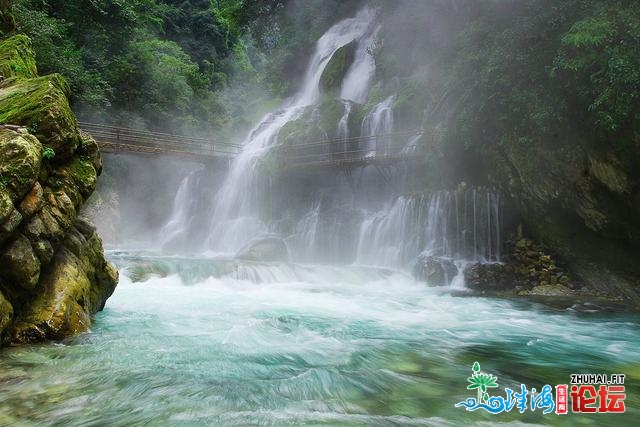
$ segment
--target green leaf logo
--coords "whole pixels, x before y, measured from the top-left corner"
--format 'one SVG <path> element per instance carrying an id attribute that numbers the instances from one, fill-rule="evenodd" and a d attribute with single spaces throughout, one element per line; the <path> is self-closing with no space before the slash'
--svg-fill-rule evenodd
<path id="1" fill-rule="evenodd" d="M 480 403 L 488 400 L 488 395 L 486 392 L 488 388 L 498 387 L 497 379 L 498 378 L 490 374 L 480 373 L 480 364 L 476 361 L 473 366 L 473 370 L 474 372 L 472 376 L 467 379 L 471 383 L 466 389 L 477 389 L 478 395 L 477 402 Z"/>

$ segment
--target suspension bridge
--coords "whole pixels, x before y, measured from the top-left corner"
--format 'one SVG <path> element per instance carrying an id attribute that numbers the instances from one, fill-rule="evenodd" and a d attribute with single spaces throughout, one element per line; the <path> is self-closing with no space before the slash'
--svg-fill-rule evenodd
<path id="1" fill-rule="evenodd" d="M 406 131 L 378 135 L 328 139 L 315 141 L 302 141 L 280 147 L 285 168 L 289 169 L 304 168 L 346 168 L 370 165 L 387 165 L 391 163 L 404 162 L 422 158 L 424 145 L 416 142 L 427 132 L 423 131 Z M 196 158 L 205 161 L 221 159 L 229 160 L 240 154 L 242 150 L 241 145 L 197 137 L 193 137 L 84 122 L 80 122 L 81 129 L 91 135 L 97 142 L 101 150 L 106 153 L 115 153 L 124 152 L 144 154 L 158 154 Z"/>

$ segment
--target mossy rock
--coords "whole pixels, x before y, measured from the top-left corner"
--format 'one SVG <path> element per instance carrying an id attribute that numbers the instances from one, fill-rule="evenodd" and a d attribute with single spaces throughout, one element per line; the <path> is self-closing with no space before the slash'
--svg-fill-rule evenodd
<path id="1" fill-rule="evenodd" d="M 38 76 L 35 58 L 30 39 L 24 35 L 16 35 L 0 41 L 0 74 L 6 79 L 13 77 L 34 78 Z"/>
<path id="2" fill-rule="evenodd" d="M 26 193 L 30 191 L 39 176 L 42 158 L 42 146 L 36 138 L 30 135 L 7 129 L 0 128 L 0 186 L 4 187 L 9 193 L 14 203 L 20 200 Z"/>
<path id="3" fill-rule="evenodd" d="M 13 308 L 9 301 L 5 298 L 1 291 L 0 294 L 0 340 L 4 334 L 5 330 L 9 327 L 13 319 Z"/>
<path id="4" fill-rule="evenodd" d="M 8 219 L 15 208 L 13 204 L 10 196 L 8 191 L 4 188 L 0 186 L 0 224 L 2 224 Z"/>
<path id="5" fill-rule="evenodd" d="M 74 204 L 78 209 L 83 201 L 89 198 L 95 189 L 97 184 L 97 173 L 91 160 L 77 157 L 70 162 L 56 169 L 50 179 L 53 182 L 54 186 L 63 190 L 70 196 L 77 190 L 83 199 L 75 200 Z"/>
<path id="6" fill-rule="evenodd" d="M 55 154 L 53 162 L 58 163 L 72 156 L 80 143 L 81 139 L 76 118 L 70 108 L 66 95 L 69 90 L 68 84 L 63 77 L 57 74 L 29 79 L 14 78 L 0 89 L 0 123 L 24 126 L 46 146 L 52 148 Z"/>
<path id="7" fill-rule="evenodd" d="M 33 250 L 29 240 L 24 235 L 20 235 L 5 247 L 0 255 L 0 264 L 3 268 L 0 272 L 0 278 L 12 288 L 17 289 L 33 290 L 36 286 L 38 282 L 40 274 L 40 263 Z"/>
<path id="8" fill-rule="evenodd" d="M 357 45 L 355 41 L 353 41 L 337 49 L 329 61 L 322 74 L 320 80 L 320 88 L 326 92 L 335 92 L 339 90 L 346 73 L 353 62 Z"/>
<path id="9" fill-rule="evenodd" d="M 91 315 L 102 309 L 106 300 L 114 291 L 118 278 L 117 269 L 104 259 L 102 244 L 93 227 L 79 220 L 67 235 L 63 246 L 58 250 L 52 263 L 42 276 L 39 286 L 39 293 L 30 301 L 17 317 L 11 331 L 12 341 L 16 343 L 38 342 L 50 339 L 61 339 L 87 330 L 91 325 Z"/>
<path id="10" fill-rule="evenodd" d="M 98 143 L 91 135 L 85 132 L 81 131 L 80 133 L 82 142 L 78 150 L 78 154 L 82 157 L 90 160 L 94 168 L 97 175 L 99 176 L 101 175 L 103 166 L 102 159 Z"/>

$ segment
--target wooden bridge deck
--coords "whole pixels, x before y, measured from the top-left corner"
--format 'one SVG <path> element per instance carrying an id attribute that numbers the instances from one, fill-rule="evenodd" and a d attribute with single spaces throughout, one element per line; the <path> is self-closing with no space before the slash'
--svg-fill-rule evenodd
<path id="1" fill-rule="evenodd" d="M 223 142 L 216 142 L 203 138 L 191 137 L 119 127 L 84 122 L 80 122 L 80 128 L 95 138 L 102 151 L 111 153 L 122 152 L 157 154 L 161 153 L 179 156 L 188 156 L 206 158 L 232 158 L 242 150 L 240 145 Z"/>
<path id="2" fill-rule="evenodd" d="M 413 147 L 407 147 L 408 141 L 411 137 L 420 137 L 426 132 L 422 131 L 413 131 L 409 132 L 396 132 L 387 134 L 346 138 L 303 143 L 286 146 L 287 152 L 285 156 L 285 168 L 289 169 L 308 168 L 346 168 L 373 165 L 384 165 L 421 159 L 424 155 L 423 150 Z"/>
<path id="3" fill-rule="evenodd" d="M 422 150 L 407 146 L 409 139 L 423 135 L 425 131 L 397 132 L 386 134 L 297 143 L 285 146 L 283 154 L 285 169 L 312 168 L 347 168 L 371 165 L 383 165 L 420 159 L 423 155 Z M 80 127 L 95 138 L 102 151 L 110 153 L 123 152 L 155 154 L 167 154 L 177 156 L 188 156 L 206 159 L 230 159 L 242 152 L 242 146 L 224 142 L 215 142 L 209 139 L 184 136 L 90 123 L 80 121 Z"/>

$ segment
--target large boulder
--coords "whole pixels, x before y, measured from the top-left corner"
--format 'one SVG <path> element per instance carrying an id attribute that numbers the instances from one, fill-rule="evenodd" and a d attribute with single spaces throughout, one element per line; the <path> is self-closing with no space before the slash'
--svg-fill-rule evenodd
<path id="1" fill-rule="evenodd" d="M 464 272 L 465 284 L 469 289 L 483 293 L 492 293 L 510 291 L 515 290 L 517 283 L 516 278 L 509 267 L 505 264 L 495 263 L 486 264 L 482 263 L 476 263 L 467 267 Z"/>
<path id="2" fill-rule="evenodd" d="M 458 271 L 457 268 L 451 259 L 426 255 L 420 255 L 413 268 L 413 276 L 418 280 L 423 281 L 432 286 L 448 286 L 456 275 Z"/>
<path id="3" fill-rule="evenodd" d="M 320 87 L 325 91 L 334 91 L 339 90 L 344 77 L 349 69 L 354 60 L 357 43 L 353 41 L 336 50 L 322 73 L 320 80 Z"/>
<path id="4" fill-rule="evenodd" d="M 17 343 L 37 342 L 49 339 L 60 339 L 87 330 L 91 325 L 91 315 L 103 308 L 107 299 L 114 291 L 118 278 L 118 273 L 114 266 L 105 260 L 103 253 L 102 242 L 92 226 L 82 221 L 78 221 L 67 235 L 62 247 L 57 251 L 55 257 L 42 277 L 39 286 L 39 292 L 18 315 L 11 330 L 12 342 Z"/>
<path id="5" fill-rule="evenodd" d="M 36 256 L 28 239 L 24 235 L 20 235 L 15 240 L 6 246 L 0 254 L 0 264 L 3 268 L 0 271 L 0 278 L 6 282 L 25 289 L 26 290 L 33 290 L 38 283 L 40 272 L 40 261 Z"/>
<path id="6" fill-rule="evenodd" d="M 0 128 L 0 186 L 7 190 L 13 201 L 21 199 L 33 186 L 37 180 L 40 172 L 42 157 L 42 146 L 36 138 L 26 133 L 4 128 Z"/>
<path id="7" fill-rule="evenodd" d="M 57 163 L 72 157 L 81 141 L 77 121 L 69 105 L 66 95 L 69 90 L 68 84 L 61 75 L 54 74 L 48 76 L 26 79 L 17 78 L 1 87 L 0 88 L 0 123 L 24 126 L 42 143 L 53 150 L 54 156 L 53 160 Z"/>
<path id="8" fill-rule="evenodd" d="M 236 256 L 237 259 L 251 261 L 276 262 L 287 262 L 289 259 L 289 254 L 287 246 L 282 238 L 271 236 L 255 239 L 242 249 L 239 252 Z"/>
<path id="9" fill-rule="evenodd" d="M 0 343 L 20 343 L 62 338 L 89 329 L 91 322 L 91 315 L 100 310 L 113 291 L 118 279 L 117 271 L 104 257 L 101 241 L 92 226 L 78 219 L 78 213 L 95 188 L 102 165 L 97 143 L 87 134 L 81 135 L 65 94 L 68 88 L 64 79 L 57 75 L 38 77 L 29 40 L 21 35 L 0 41 L 0 73 L 5 78 L 0 83 Z"/>

